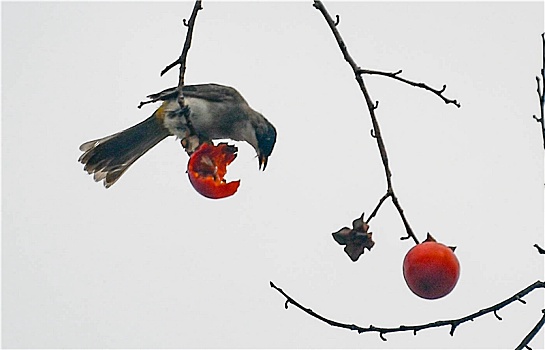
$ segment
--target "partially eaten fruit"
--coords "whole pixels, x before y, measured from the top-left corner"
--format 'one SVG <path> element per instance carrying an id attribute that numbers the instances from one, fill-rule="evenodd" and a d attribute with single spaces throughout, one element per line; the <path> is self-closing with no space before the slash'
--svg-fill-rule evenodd
<path id="1" fill-rule="evenodd" d="M 221 143 L 216 146 L 208 143 L 203 143 L 190 157 L 187 168 L 190 182 L 197 192 L 208 198 L 215 199 L 225 198 L 234 194 L 237 190 L 240 184 L 240 180 L 228 182 L 223 178 L 227 171 L 226 167 L 236 158 L 237 147 L 225 143 Z"/>

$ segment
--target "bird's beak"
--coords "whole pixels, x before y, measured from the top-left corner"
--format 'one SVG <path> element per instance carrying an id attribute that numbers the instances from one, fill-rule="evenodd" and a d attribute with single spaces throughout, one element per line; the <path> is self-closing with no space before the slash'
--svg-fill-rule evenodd
<path id="1" fill-rule="evenodd" d="M 264 171 L 267 165 L 268 159 L 268 157 L 263 155 L 259 155 L 258 157 L 259 163 L 259 169 Z"/>

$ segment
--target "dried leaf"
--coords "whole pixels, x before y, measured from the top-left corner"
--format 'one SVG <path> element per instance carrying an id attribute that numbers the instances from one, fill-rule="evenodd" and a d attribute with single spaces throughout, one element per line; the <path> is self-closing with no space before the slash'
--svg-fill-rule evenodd
<path id="1" fill-rule="evenodd" d="M 357 261 L 360 256 L 364 253 L 364 247 L 361 245 L 353 244 L 349 244 L 345 246 L 344 250 L 353 262 Z"/>
<path id="2" fill-rule="evenodd" d="M 372 239 L 372 233 L 368 231 L 370 226 L 363 221 L 364 215 L 359 218 L 354 220 L 352 224 L 353 228 L 351 229 L 344 227 L 337 232 L 332 234 L 335 241 L 341 245 L 345 245 L 344 250 L 353 262 L 357 261 L 364 252 L 365 248 L 369 250 L 374 246 L 374 242 Z"/>
<path id="3" fill-rule="evenodd" d="M 349 242 L 351 234 L 352 234 L 352 230 L 346 227 L 344 227 L 340 230 L 332 234 L 334 239 L 337 243 L 341 245 L 345 245 Z"/>

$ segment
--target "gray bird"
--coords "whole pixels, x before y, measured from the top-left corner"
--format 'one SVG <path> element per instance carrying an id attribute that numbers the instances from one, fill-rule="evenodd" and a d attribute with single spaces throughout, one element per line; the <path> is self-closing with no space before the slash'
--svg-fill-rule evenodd
<path id="1" fill-rule="evenodd" d="M 215 84 L 201 84 L 183 86 L 184 103 L 189 109 L 189 121 L 200 140 L 229 139 L 247 142 L 255 149 L 259 163 L 259 168 L 265 170 L 276 141 L 276 129 L 263 115 L 252 109 L 238 91 L 231 87 Z M 79 159 L 88 173 L 93 174 L 96 182 L 103 180 L 106 188 L 114 184 L 125 171 L 139 158 L 150 149 L 168 136 L 176 136 L 183 139 L 189 135 L 187 120 L 178 102 L 178 94 L 175 87 L 150 96 L 150 98 L 165 100 L 162 104 L 150 117 L 138 124 L 118 133 L 82 144 L 79 149 L 83 152 Z"/>

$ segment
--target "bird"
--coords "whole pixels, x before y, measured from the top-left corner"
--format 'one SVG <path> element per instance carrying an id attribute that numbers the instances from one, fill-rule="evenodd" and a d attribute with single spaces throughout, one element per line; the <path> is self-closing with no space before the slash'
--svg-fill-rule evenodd
<path id="1" fill-rule="evenodd" d="M 93 177 L 96 182 L 102 181 L 106 189 L 114 184 L 135 161 L 160 142 L 170 136 L 182 139 L 182 146 L 185 138 L 193 132 L 200 140 L 211 141 L 217 139 L 230 139 L 236 141 L 244 141 L 251 145 L 256 151 L 260 169 L 265 170 L 276 141 L 277 134 L 276 129 L 262 114 L 252 109 L 243 97 L 235 88 L 214 83 L 187 85 L 182 86 L 183 109 L 178 102 L 178 88 L 170 88 L 147 97 L 163 101 L 150 117 L 132 127 L 108 136 L 83 143 L 79 148 L 82 153 L 78 161 L 84 165 L 84 170 Z"/>

